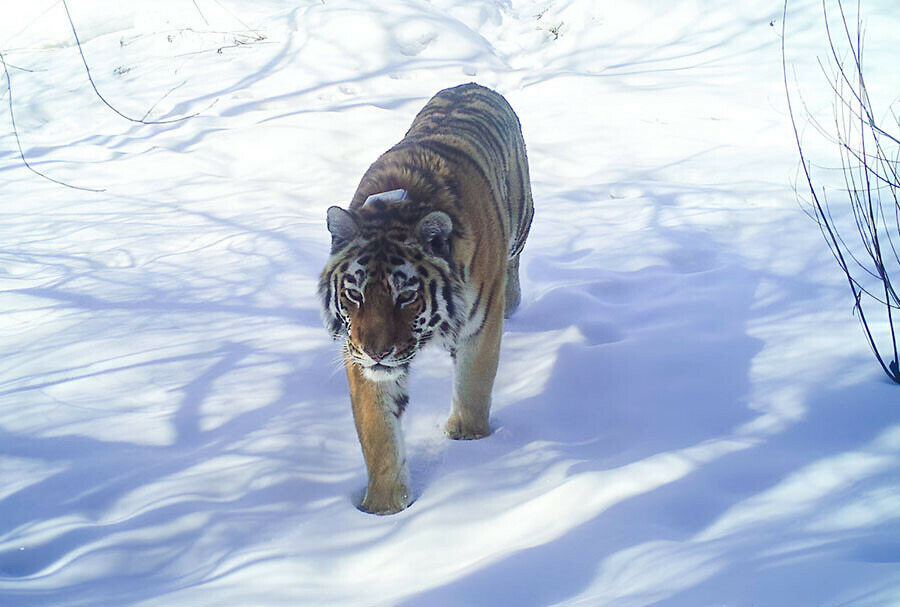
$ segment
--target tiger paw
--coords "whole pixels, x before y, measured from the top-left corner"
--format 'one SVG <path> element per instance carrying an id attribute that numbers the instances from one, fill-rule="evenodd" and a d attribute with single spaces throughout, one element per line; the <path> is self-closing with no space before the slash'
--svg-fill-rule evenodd
<path id="1" fill-rule="evenodd" d="M 380 515 L 388 515 L 397 513 L 405 509 L 411 504 L 410 493 L 405 484 L 400 483 L 387 487 L 368 488 L 365 497 L 359 507 L 361 511 L 371 514 Z"/>
<path id="2" fill-rule="evenodd" d="M 445 426 L 445 433 L 450 439 L 457 440 L 475 440 L 483 438 L 490 435 L 490 429 L 489 424 L 485 421 L 481 423 L 464 423 L 460 417 L 452 414 Z"/>

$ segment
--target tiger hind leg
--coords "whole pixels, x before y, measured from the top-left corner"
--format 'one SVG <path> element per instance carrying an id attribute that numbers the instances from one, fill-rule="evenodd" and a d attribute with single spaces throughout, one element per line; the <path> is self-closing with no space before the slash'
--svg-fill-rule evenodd
<path id="1" fill-rule="evenodd" d="M 519 253 L 512 258 L 508 262 L 505 283 L 505 301 L 504 318 L 510 318 L 520 304 L 521 292 L 519 277 Z"/>

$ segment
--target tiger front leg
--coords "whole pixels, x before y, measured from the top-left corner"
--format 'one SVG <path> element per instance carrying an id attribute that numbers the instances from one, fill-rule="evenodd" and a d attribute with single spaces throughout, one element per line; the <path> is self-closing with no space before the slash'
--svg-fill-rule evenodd
<path id="1" fill-rule="evenodd" d="M 454 390 L 450 414 L 445 429 L 447 436 L 456 440 L 479 439 L 490 435 L 489 416 L 491 401 L 491 393 L 498 365 L 503 319 L 504 302 L 500 300 L 487 310 L 481 330 L 474 335 L 463 339 L 457 345 L 454 358 L 455 373 L 454 380 Z M 501 293 L 504 285 L 500 284 L 497 289 Z"/>
<path id="2" fill-rule="evenodd" d="M 396 380 L 378 382 L 367 379 L 358 364 L 348 360 L 346 364 L 354 419 L 368 474 L 368 483 L 365 496 L 359 508 L 368 513 L 383 515 L 396 513 L 408 507 L 411 502 L 409 476 L 404 451 L 403 439 L 400 426 L 400 417 L 407 398 L 407 378 L 405 373 Z"/>

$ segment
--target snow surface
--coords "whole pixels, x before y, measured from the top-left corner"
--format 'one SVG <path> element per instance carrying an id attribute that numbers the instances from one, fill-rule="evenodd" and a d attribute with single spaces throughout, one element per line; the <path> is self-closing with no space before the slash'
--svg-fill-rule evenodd
<path id="1" fill-rule="evenodd" d="M 882 376 L 861 335 L 843 278 L 794 192 L 798 166 L 781 80 L 781 1 L 385 0 L 374 1 L 176 0 L 153 3 L 69 0 L 97 88 L 125 115 L 170 123 L 130 123 L 105 107 L 90 88 L 60 0 L 35 0 L 2 7 L 0 46 L 11 66 L 12 96 L 21 141 L 32 166 L 58 180 L 103 192 L 73 190 L 39 178 L 21 165 L 2 95 L 0 162 L 0 604 L 15 606 L 525 606 L 568 605 L 888 606 L 900 604 L 900 392 Z M 357 511 L 366 477 L 336 348 L 321 325 L 314 289 L 329 248 L 324 209 L 347 202 L 366 166 L 403 134 L 416 111 L 440 88 L 474 80 L 503 92 L 521 117 L 530 157 L 537 216 L 522 259 L 523 305 L 506 327 L 489 439 L 462 443 L 445 440 L 440 427 L 449 409 L 450 362 L 443 352 L 424 353 L 413 370 L 412 401 L 404 422 L 416 502 L 398 516 L 375 517 Z M 833 101 L 815 59 L 827 54 L 818 0 L 791 0 L 787 29 L 789 70 L 811 113 L 828 118 Z M 900 89 L 896 60 L 897 1 L 863 1 L 870 92 L 887 108 Z M 831 149 L 810 137 L 810 153 Z"/>

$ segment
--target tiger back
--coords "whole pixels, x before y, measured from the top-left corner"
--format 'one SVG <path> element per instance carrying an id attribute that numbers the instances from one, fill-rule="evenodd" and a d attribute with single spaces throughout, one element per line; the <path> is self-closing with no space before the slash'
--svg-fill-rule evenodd
<path id="1" fill-rule="evenodd" d="M 325 323 L 332 335 L 345 341 L 345 360 L 355 421 L 369 475 L 368 489 L 360 508 L 368 512 L 391 513 L 404 509 L 411 501 L 399 420 L 406 406 L 409 365 L 418 351 L 428 343 L 440 343 L 454 358 L 454 387 L 446 433 L 453 439 L 478 439 L 489 434 L 490 395 L 498 362 L 503 320 L 519 304 L 518 260 L 530 228 L 533 212 L 526 152 L 518 118 L 502 95 L 479 85 L 468 84 L 438 92 L 417 115 L 404 138 L 375 161 L 364 174 L 347 210 L 331 206 L 326 216 L 333 250 L 320 279 L 319 290 Z"/>

